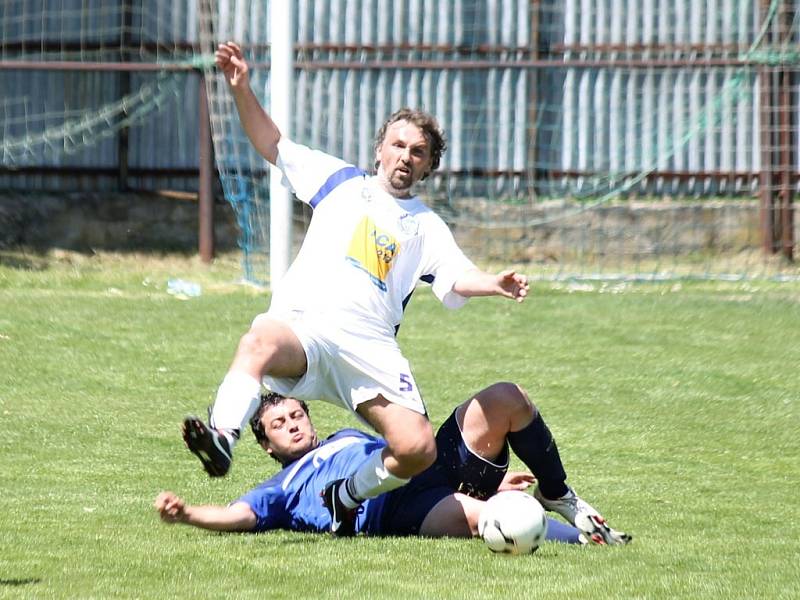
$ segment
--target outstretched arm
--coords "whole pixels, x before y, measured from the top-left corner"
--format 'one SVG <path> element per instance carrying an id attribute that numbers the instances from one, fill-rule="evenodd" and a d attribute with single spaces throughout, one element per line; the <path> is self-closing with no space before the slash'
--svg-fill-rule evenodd
<path id="1" fill-rule="evenodd" d="M 529 288 L 527 277 L 512 270 L 505 270 L 495 275 L 476 269 L 467 272 L 458 279 L 453 286 L 453 291 L 462 296 L 466 297 L 498 295 L 521 302 L 525 299 Z"/>
<path id="2" fill-rule="evenodd" d="M 219 45 L 215 55 L 215 63 L 224 74 L 236 104 L 242 126 L 249 139 L 257 151 L 272 164 L 276 163 L 278 154 L 277 145 L 281 136 L 280 130 L 260 104 L 250 86 L 249 79 L 249 68 L 238 45 L 232 42 L 227 42 Z"/>
<path id="3" fill-rule="evenodd" d="M 241 502 L 226 506 L 207 505 L 203 506 L 194 506 L 186 504 L 184 500 L 173 493 L 168 491 L 159 493 L 153 505 L 159 513 L 162 520 L 167 523 L 181 523 L 205 529 L 220 531 L 250 531 L 256 526 L 256 517 L 248 504 Z"/>

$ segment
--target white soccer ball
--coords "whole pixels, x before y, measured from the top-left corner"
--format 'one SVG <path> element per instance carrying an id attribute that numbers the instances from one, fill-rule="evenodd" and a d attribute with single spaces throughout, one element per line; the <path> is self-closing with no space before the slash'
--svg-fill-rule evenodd
<path id="1" fill-rule="evenodd" d="M 532 496 L 522 491 L 504 491 L 492 496 L 485 504 L 479 516 L 478 530 L 489 549 L 495 552 L 515 554 L 533 553 L 545 539 L 547 528 L 547 520 L 545 511 L 539 502 Z"/>

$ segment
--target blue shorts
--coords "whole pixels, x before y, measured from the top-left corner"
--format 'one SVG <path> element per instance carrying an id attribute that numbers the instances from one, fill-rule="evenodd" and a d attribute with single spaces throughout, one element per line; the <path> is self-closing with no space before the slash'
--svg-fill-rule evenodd
<path id="1" fill-rule="evenodd" d="M 384 506 L 380 530 L 382 535 L 418 535 L 422 522 L 433 507 L 450 494 L 458 492 L 480 499 L 485 499 L 495 494 L 508 468 L 508 448 L 506 444 L 494 464 L 475 454 L 466 444 L 457 423 L 454 411 L 438 430 L 436 438 L 437 458 L 434 464 L 422 473 L 412 478 L 408 484 L 388 493 Z"/>

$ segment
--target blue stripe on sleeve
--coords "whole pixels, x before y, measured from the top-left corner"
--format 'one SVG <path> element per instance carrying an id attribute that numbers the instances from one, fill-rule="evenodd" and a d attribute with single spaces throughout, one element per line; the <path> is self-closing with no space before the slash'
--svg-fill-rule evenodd
<path id="1" fill-rule="evenodd" d="M 364 171 L 354 166 L 346 166 L 332 174 L 320 188 L 316 194 L 309 200 L 309 204 L 313 209 L 338 186 L 348 180 L 352 178 L 365 175 Z"/>
<path id="2" fill-rule="evenodd" d="M 432 285 L 436 277 L 432 274 L 421 275 L 420 280 L 424 282 Z M 413 288 L 410 293 L 403 299 L 402 304 L 402 311 L 405 311 L 406 307 L 409 302 L 414 291 Z M 400 325 L 398 323 L 395 327 L 395 337 L 398 334 Z"/>

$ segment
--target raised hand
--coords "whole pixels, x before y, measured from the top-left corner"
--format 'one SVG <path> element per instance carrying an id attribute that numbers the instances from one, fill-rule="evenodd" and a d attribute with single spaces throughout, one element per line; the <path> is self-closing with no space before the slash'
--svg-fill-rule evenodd
<path id="1" fill-rule="evenodd" d="M 237 88 L 249 85 L 249 68 L 243 56 L 241 48 L 235 43 L 231 41 L 219 44 L 217 51 L 215 53 L 215 62 L 217 66 L 223 73 L 229 85 L 233 88 Z"/>

